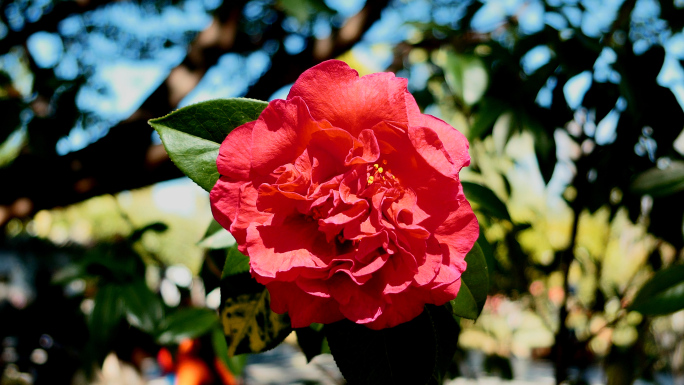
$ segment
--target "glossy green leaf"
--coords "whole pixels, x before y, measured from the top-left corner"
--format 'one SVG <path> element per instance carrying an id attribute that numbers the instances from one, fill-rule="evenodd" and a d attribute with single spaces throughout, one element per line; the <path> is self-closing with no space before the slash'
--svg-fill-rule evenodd
<path id="1" fill-rule="evenodd" d="M 243 124 L 257 119 L 268 103 L 250 99 L 238 98 L 234 99 L 220 99 L 203 102 L 181 108 L 163 117 L 150 120 L 149 124 L 158 132 L 169 156 L 176 166 L 191 179 L 205 190 L 210 191 L 219 177 L 216 165 L 216 161 L 220 145 L 230 131 Z"/>
<path id="2" fill-rule="evenodd" d="M 631 187 L 632 191 L 638 194 L 648 194 L 654 197 L 658 197 L 670 195 L 684 190 L 684 161 L 676 160 L 670 163 L 669 166 L 663 169 L 655 167 L 641 173 L 633 181 Z"/>
<path id="3" fill-rule="evenodd" d="M 684 265 L 674 265 L 659 271 L 643 286 L 637 294 L 629 309 L 637 311 L 645 315 L 663 315 L 675 312 L 684 309 Z"/>
<path id="4" fill-rule="evenodd" d="M 128 320 L 131 325 L 149 333 L 154 333 L 157 329 L 164 315 L 162 304 L 160 298 L 151 291 L 147 286 L 144 281 L 140 280 L 133 283 L 121 286 L 120 294 L 124 310 Z"/>
<path id="5" fill-rule="evenodd" d="M 235 243 L 233 246 L 229 248 L 227 252 L 227 256 L 222 274 L 222 278 L 233 276 L 239 274 L 248 272 L 250 268 L 249 263 L 249 257 L 246 256 L 239 251 Z"/>
<path id="6" fill-rule="evenodd" d="M 178 343 L 183 340 L 189 338 L 196 338 L 210 331 L 216 325 L 218 320 L 216 312 L 210 309 L 204 308 L 183 308 L 166 317 L 162 325 L 161 332 L 157 339 L 160 344 Z"/>
<path id="7" fill-rule="evenodd" d="M 288 316 L 275 313 L 270 309 L 270 296 L 265 287 L 254 280 L 249 273 L 245 273 L 227 277 L 222 280 L 221 291 L 223 303 L 220 309 L 220 319 L 227 342 L 229 356 L 245 353 L 256 353 L 271 349 L 283 341 L 292 330 Z"/>
<path id="8" fill-rule="evenodd" d="M 447 305 L 441 306 L 427 305 L 422 314 L 410 321 L 391 328 L 379 330 L 372 330 L 362 325 L 345 320 L 330 324 L 324 328 L 330 348 L 337 364 L 348 383 L 357 385 L 410 384 L 414 385 L 441 384 L 443 375 L 456 350 L 459 330 L 458 324 L 452 315 Z"/>
<path id="9" fill-rule="evenodd" d="M 481 248 L 478 243 L 475 243 L 465 259 L 467 263 L 467 267 L 461 278 L 461 286 L 457 298 L 451 301 L 451 304 L 454 315 L 465 318 L 476 320 L 482 310 L 486 301 L 489 285 L 488 269 L 486 260 Z"/>
<path id="10" fill-rule="evenodd" d="M 202 240 L 197 245 L 208 249 L 221 249 L 229 247 L 235 244 L 235 240 L 233 236 L 216 221 L 212 220 Z"/>
<path id="11" fill-rule="evenodd" d="M 477 204 L 481 211 L 488 215 L 501 219 L 511 220 L 510 215 L 505 204 L 488 188 L 481 185 L 469 182 L 462 182 L 464 193 L 469 202 Z"/>

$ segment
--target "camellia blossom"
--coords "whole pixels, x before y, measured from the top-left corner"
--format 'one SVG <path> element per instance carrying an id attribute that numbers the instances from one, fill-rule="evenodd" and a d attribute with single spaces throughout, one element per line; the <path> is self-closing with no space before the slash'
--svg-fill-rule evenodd
<path id="1" fill-rule="evenodd" d="M 304 327 L 314 323 L 331 323 L 345 318 L 373 329 L 392 327 L 417 317 L 426 304 L 441 305 L 457 297 L 466 265 L 464 259 L 479 235 L 478 223 L 459 182 L 459 171 L 470 162 L 467 139 L 461 133 L 440 119 L 421 113 L 413 97 L 407 90 L 407 81 L 390 73 L 378 73 L 361 77 L 343 62 L 331 59 L 304 72 L 292 87 L 286 100 L 272 100 L 256 121 L 247 123 L 233 130 L 222 143 L 217 161 L 220 178 L 210 193 L 213 215 L 236 239 L 239 250 L 250 258 L 250 271 L 254 278 L 269 290 L 272 311 L 289 314 L 293 327 Z"/>

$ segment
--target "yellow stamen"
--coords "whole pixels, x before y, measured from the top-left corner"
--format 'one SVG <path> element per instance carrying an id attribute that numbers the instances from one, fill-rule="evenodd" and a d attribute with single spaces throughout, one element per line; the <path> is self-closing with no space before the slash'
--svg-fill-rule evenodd
<path id="1" fill-rule="evenodd" d="M 374 182 L 374 178 L 373 176 L 369 176 L 368 179 L 368 183 L 371 184 Z"/>
<path id="2" fill-rule="evenodd" d="M 377 163 L 373 165 L 374 167 L 374 168 L 378 169 L 379 165 Z"/>
<path id="3" fill-rule="evenodd" d="M 379 173 L 383 173 L 383 168 L 381 167 L 379 167 L 378 170 Z"/>

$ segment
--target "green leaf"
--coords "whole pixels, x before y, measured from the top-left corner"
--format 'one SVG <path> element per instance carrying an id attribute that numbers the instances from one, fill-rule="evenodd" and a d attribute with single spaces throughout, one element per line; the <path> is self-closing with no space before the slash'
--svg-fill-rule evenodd
<path id="1" fill-rule="evenodd" d="M 202 240 L 197 245 L 208 249 L 221 249 L 229 247 L 235 244 L 235 240 L 233 236 L 216 221 L 212 220 Z"/>
<path id="2" fill-rule="evenodd" d="M 108 343 L 114 335 L 114 330 L 124 316 L 124 309 L 121 297 L 121 286 L 113 284 L 109 284 L 100 287 L 94 299 L 94 306 L 90 316 L 89 324 L 90 334 L 92 339 L 96 345 L 103 345 Z"/>
<path id="3" fill-rule="evenodd" d="M 457 298 L 451 301 L 451 304 L 454 315 L 461 317 L 475 320 L 479 316 L 486 301 L 488 290 L 489 282 L 487 262 L 481 248 L 478 243 L 475 243 L 465 259 L 467 263 L 467 267 L 461 278 L 461 286 Z"/>
<path id="4" fill-rule="evenodd" d="M 220 145 L 228 134 L 237 127 L 245 123 L 256 120 L 268 103 L 251 99 L 237 98 L 235 99 L 220 99 L 203 102 L 181 108 L 163 117 L 150 120 L 149 123 L 159 134 L 167 152 L 176 166 L 191 179 L 205 190 L 210 191 L 213 186 L 219 178 L 216 162 Z"/>
<path id="5" fill-rule="evenodd" d="M 453 52 L 448 52 L 447 55 L 446 65 L 444 69 L 445 79 L 453 93 L 467 105 L 472 106 L 480 100 L 486 91 L 488 84 L 488 75 L 486 67 L 484 63 L 478 56 L 458 54 Z"/>
<path id="6" fill-rule="evenodd" d="M 648 194 L 654 197 L 660 197 L 670 195 L 684 190 L 684 161 L 676 160 L 671 162 L 667 168 L 662 169 L 655 167 L 641 173 L 633 181 L 631 187 L 632 191 L 638 194 Z"/>
<path id="7" fill-rule="evenodd" d="M 451 361 L 456 350 L 459 330 L 458 325 L 447 306 L 427 305 L 422 314 L 410 321 L 391 328 L 379 330 L 372 330 L 363 325 L 344 320 L 327 325 L 324 328 L 330 348 L 337 364 L 348 383 L 360 385 L 405 384 L 419 385 L 428 384 L 440 384 L 446 368 Z"/>
<path id="8" fill-rule="evenodd" d="M 292 330 L 288 316 L 275 313 L 270 309 L 270 297 L 266 288 L 254 280 L 249 273 L 238 274 L 222 279 L 221 290 L 221 295 L 224 300 L 220 310 L 220 319 L 227 342 L 229 356 L 245 353 L 256 353 L 271 349 L 283 341 Z"/>
<path id="9" fill-rule="evenodd" d="M 501 219 L 511 220 L 510 215 L 505 204 L 488 188 L 481 185 L 469 182 L 462 182 L 464 193 L 469 202 L 473 202 L 477 204 L 482 211 L 487 215 Z"/>
<path id="10" fill-rule="evenodd" d="M 140 280 L 133 283 L 121 286 L 120 294 L 124 310 L 128 320 L 131 325 L 149 333 L 155 333 L 164 315 L 162 304 L 159 297 L 154 294 L 147 286 L 144 281 Z"/>
<path id="11" fill-rule="evenodd" d="M 184 308 L 176 311 L 165 319 L 161 329 L 162 331 L 157 338 L 158 342 L 163 345 L 173 343 L 178 343 L 183 340 L 189 338 L 195 338 L 205 334 L 213 328 L 217 323 L 217 316 L 214 310 L 204 308 Z"/>
<path id="12" fill-rule="evenodd" d="M 249 263 L 249 257 L 246 256 L 239 251 L 236 244 L 228 249 L 227 256 L 222 274 L 222 279 L 228 277 L 243 273 L 248 272 L 250 268 Z"/>
<path id="13" fill-rule="evenodd" d="M 684 265 L 674 265 L 659 271 L 643 286 L 637 294 L 629 309 L 637 311 L 645 315 L 663 315 L 675 312 L 684 309 Z"/>

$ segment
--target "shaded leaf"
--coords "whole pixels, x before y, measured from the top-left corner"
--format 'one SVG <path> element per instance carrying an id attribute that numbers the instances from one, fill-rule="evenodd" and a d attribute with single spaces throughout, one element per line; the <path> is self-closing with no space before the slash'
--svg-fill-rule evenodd
<path id="1" fill-rule="evenodd" d="M 427 305 L 425 311 L 415 319 L 392 328 L 372 330 L 362 325 L 345 320 L 326 325 L 324 329 L 332 353 L 338 366 L 348 383 L 360 385 L 369 384 L 377 385 L 388 384 L 440 384 L 447 364 L 451 361 L 456 350 L 458 335 L 458 325 L 447 306 Z"/>
<path id="2" fill-rule="evenodd" d="M 629 309 L 637 311 L 645 315 L 663 315 L 684 309 L 684 265 L 675 265 L 659 271 L 643 286 L 637 294 Z"/>
<path id="3" fill-rule="evenodd" d="M 461 286 L 457 298 L 451 301 L 452 310 L 456 316 L 476 320 L 482 310 L 486 301 L 489 284 L 488 269 L 486 260 L 481 248 L 478 243 L 475 243 L 465 259 L 467 263 L 467 267 L 461 277 Z"/>
<path id="4" fill-rule="evenodd" d="M 198 246 L 210 249 L 221 249 L 229 247 L 235 244 L 235 240 L 233 236 L 216 221 L 212 220 L 202 240 L 198 244 Z"/>
<path id="5" fill-rule="evenodd" d="M 461 182 L 463 187 L 464 193 L 469 202 L 475 202 L 484 213 L 491 216 L 501 219 L 511 220 L 509 213 L 505 204 L 488 188 L 481 185 L 469 182 Z"/>
<path id="6" fill-rule="evenodd" d="M 230 131 L 243 124 L 257 119 L 262 110 L 267 106 L 267 102 L 241 98 L 233 99 L 220 99 L 203 102 L 181 108 L 163 117 L 150 120 L 149 123 L 159 134 L 167 152 L 174 163 L 180 170 L 201 187 L 209 192 L 219 177 L 216 162 L 220 145 Z"/>
<path id="7" fill-rule="evenodd" d="M 189 338 L 195 338 L 205 334 L 217 324 L 217 315 L 213 310 L 205 308 L 184 308 L 178 310 L 166 318 L 163 323 L 161 331 L 157 339 L 160 344 L 178 343 L 183 340 Z"/>
<path id="8" fill-rule="evenodd" d="M 675 160 L 671 162 L 667 168 L 662 169 L 655 167 L 641 173 L 635 178 L 631 185 L 632 191 L 638 194 L 648 194 L 654 197 L 658 197 L 670 195 L 684 190 L 684 161 Z"/>
<path id="9" fill-rule="evenodd" d="M 220 311 L 220 318 L 228 347 L 228 355 L 233 356 L 237 354 L 261 352 L 273 348 L 283 341 L 292 330 L 288 316 L 275 313 L 270 308 L 270 297 L 266 287 L 258 283 L 247 273 L 227 277 L 222 280 L 221 291 L 223 301 Z"/>

